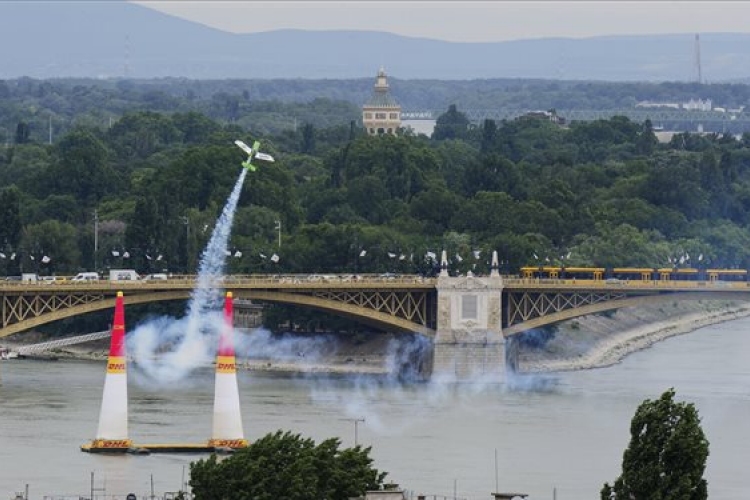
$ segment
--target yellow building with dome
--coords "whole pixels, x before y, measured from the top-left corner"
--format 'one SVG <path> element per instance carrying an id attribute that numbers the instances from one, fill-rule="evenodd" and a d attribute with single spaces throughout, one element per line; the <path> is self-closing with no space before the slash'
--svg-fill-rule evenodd
<path id="1" fill-rule="evenodd" d="M 369 135 L 395 134 L 401 125 L 401 107 L 389 93 L 389 87 L 384 69 L 382 67 L 378 72 L 373 94 L 369 101 L 363 105 L 362 118 L 363 125 Z"/>

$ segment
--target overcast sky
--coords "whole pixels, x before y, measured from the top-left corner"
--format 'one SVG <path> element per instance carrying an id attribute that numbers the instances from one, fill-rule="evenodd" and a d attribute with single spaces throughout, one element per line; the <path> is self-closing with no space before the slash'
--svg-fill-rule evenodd
<path id="1" fill-rule="evenodd" d="M 383 31 L 403 35 L 453 41 L 486 42 L 529 38 L 564 37 L 580 38 L 601 35 L 731 32 L 750 33 L 750 1 L 598 1 L 592 0 L 574 1 L 558 0 L 536 1 L 431 1 L 427 0 L 337 1 L 175 0 L 140 0 L 135 2 L 161 11 L 223 30 L 236 33 L 248 33 L 287 29 L 326 30 L 360 30 Z"/>

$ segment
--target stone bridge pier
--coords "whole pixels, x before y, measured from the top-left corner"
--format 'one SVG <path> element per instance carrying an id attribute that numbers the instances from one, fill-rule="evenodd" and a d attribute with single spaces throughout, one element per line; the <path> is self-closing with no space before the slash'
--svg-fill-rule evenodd
<path id="1" fill-rule="evenodd" d="M 460 277 L 449 277 L 447 273 L 447 259 L 444 251 L 441 259 L 443 268 L 437 282 L 437 322 L 434 343 L 432 377 L 460 381 L 478 380 L 496 382 L 505 381 L 506 365 L 506 346 L 501 327 L 502 292 L 503 282 L 498 270 L 497 253 L 493 253 L 492 270 L 489 277 L 478 277 L 470 274 Z"/>

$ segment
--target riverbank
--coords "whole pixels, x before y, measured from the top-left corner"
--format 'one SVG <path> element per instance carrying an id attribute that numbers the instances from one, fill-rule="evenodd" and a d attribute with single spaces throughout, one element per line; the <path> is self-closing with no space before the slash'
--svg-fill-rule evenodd
<path id="1" fill-rule="evenodd" d="M 671 337 L 691 332 L 705 326 L 750 316 L 750 303 L 738 301 L 709 301 L 687 302 L 676 301 L 669 305 L 659 305 L 630 308 L 582 317 L 563 322 L 556 326 L 554 336 L 541 347 L 534 348 L 523 346 L 519 349 L 519 371 L 526 373 L 556 372 L 600 368 L 618 363 L 628 355 Z M 261 359 L 237 356 L 238 369 L 260 372 L 311 374 L 354 374 L 379 376 L 393 374 L 397 364 L 394 359 L 399 336 L 391 334 L 345 335 L 327 335 L 335 347 L 324 352 L 301 352 L 296 356 L 268 357 Z M 106 361 L 110 340 L 104 339 L 85 344 L 56 349 L 48 353 L 60 359 Z M 25 334 L 16 341 L 3 339 L 3 345 L 14 347 L 46 340 L 38 334 Z"/>
<path id="2" fill-rule="evenodd" d="M 676 301 L 669 305 L 659 305 L 620 309 L 607 314 L 591 315 L 560 323 L 554 337 L 541 349 L 522 348 L 519 353 L 519 371 L 531 373 L 569 371 L 607 367 L 618 363 L 630 354 L 647 348 L 656 343 L 675 336 L 692 332 L 703 327 L 750 316 L 750 303 L 742 301 L 712 301 L 684 302 Z"/>

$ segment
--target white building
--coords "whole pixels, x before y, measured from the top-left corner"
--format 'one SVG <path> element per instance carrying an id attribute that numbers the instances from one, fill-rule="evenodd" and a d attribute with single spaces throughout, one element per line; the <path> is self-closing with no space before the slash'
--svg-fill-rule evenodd
<path id="1" fill-rule="evenodd" d="M 704 111 L 712 111 L 712 103 L 711 99 L 702 100 L 700 99 L 692 99 L 687 102 L 682 104 L 683 109 L 687 110 Z"/>

